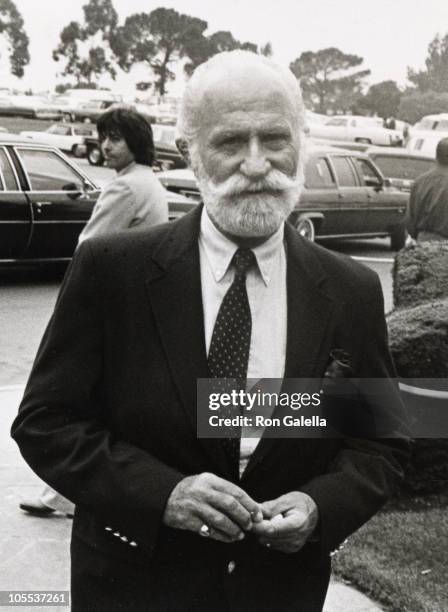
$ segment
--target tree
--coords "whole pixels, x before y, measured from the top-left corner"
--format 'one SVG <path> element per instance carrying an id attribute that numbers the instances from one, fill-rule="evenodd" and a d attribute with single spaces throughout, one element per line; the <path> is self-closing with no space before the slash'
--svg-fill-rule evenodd
<path id="1" fill-rule="evenodd" d="M 422 93 L 418 91 L 403 94 L 401 99 L 397 114 L 398 118 L 407 122 L 413 124 L 420 120 L 424 116 L 430 114 L 438 114 L 444 112 L 448 112 L 448 92 L 441 93 L 430 91 Z"/>
<path id="2" fill-rule="evenodd" d="M 29 44 L 29 39 L 24 29 L 24 22 L 22 17 L 12 0 L 0 0 L 0 37 L 4 38 L 8 47 L 9 56 L 8 57 L 12 74 L 21 78 L 24 74 L 24 67 L 30 62 L 30 57 L 28 48 Z"/>
<path id="3" fill-rule="evenodd" d="M 331 47 L 314 52 L 308 51 L 303 53 L 290 64 L 290 68 L 295 75 L 300 80 L 305 101 L 315 110 L 321 113 L 325 113 L 330 109 L 334 111 L 349 109 L 360 95 L 364 78 L 370 74 L 370 70 L 350 71 L 363 63 L 363 58 L 356 55 L 346 54 L 337 48 Z"/>
<path id="4" fill-rule="evenodd" d="M 366 95 L 361 98 L 358 102 L 357 107 L 366 110 L 372 114 L 376 114 L 383 118 L 396 117 L 402 94 L 395 81 L 389 80 L 372 85 L 369 89 Z"/>
<path id="5" fill-rule="evenodd" d="M 58 61 L 64 59 L 66 63 L 62 74 L 74 76 L 78 84 L 85 81 L 91 88 L 100 76 L 107 73 L 114 79 L 117 73 L 114 65 L 116 60 L 111 49 L 111 43 L 117 27 L 118 17 L 111 0 L 90 0 L 87 4 L 83 6 L 84 18 L 83 23 L 72 21 L 63 29 L 60 35 L 60 43 L 53 52 L 53 60 Z"/>
<path id="6" fill-rule="evenodd" d="M 247 41 L 243 43 L 234 38 L 231 32 L 227 31 L 218 31 L 208 36 L 196 37 L 189 40 L 186 44 L 185 50 L 189 60 L 184 66 L 185 73 L 189 76 L 193 73 L 194 69 L 217 53 L 239 49 L 247 50 L 256 53 L 270 57 L 272 54 L 272 46 L 270 41 L 263 46 L 259 47 L 255 44 Z"/>
<path id="7" fill-rule="evenodd" d="M 172 62 L 187 55 L 187 50 L 191 51 L 192 45 L 191 41 L 198 39 L 202 45 L 203 32 L 207 29 L 208 24 L 203 20 L 180 13 L 172 9 L 159 8 L 149 13 L 142 13 L 129 16 L 114 38 L 113 47 L 118 57 L 122 68 L 128 70 L 136 63 L 145 63 L 150 66 L 157 79 L 156 86 L 161 96 L 165 94 L 167 82 L 174 79 L 174 74 L 170 68 Z"/>
<path id="8" fill-rule="evenodd" d="M 442 38 L 439 34 L 432 40 L 428 47 L 428 55 L 425 61 L 426 70 L 416 71 L 408 66 L 408 79 L 422 92 L 430 91 L 439 92 L 448 92 L 448 33 Z"/>

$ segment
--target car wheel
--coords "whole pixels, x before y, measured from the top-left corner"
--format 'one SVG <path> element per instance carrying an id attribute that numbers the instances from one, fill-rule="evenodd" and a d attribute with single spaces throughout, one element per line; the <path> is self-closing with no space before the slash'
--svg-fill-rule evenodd
<path id="1" fill-rule="evenodd" d="M 356 137 L 355 142 L 366 144 L 372 144 L 372 141 L 368 138 L 357 138 Z"/>
<path id="2" fill-rule="evenodd" d="M 298 219 L 295 224 L 295 227 L 298 233 L 303 237 L 314 243 L 315 237 L 315 227 L 313 221 L 308 218 L 304 217 Z"/>
<path id="3" fill-rule="evenodd" d="M 91 165 L 95 166 L 99 166 L 103 165 L 104 161 L 104 158 L 100 149 L 99 146 L 92 146 L 94 147 L 89 147 L 87 155 L 87 158 L 90 164 Z"/>
<path id="4" fill-rule="evenodd" d="M 390 244 L 391 250 L 395 251 L 399 251 L 404 247 L 406 240 L 406 231 L 404 226 L 398 226 L 391 232 L 390 237 Z"/>
<path id="5" fill-rule="evenodd" d="M 81 147 L 78 144 L 73 146 L 71 152 L 74 157 L 79 158 L 83 157 L 83 152 Z M 84 150 L 85 152 L 85 147 Z"/>

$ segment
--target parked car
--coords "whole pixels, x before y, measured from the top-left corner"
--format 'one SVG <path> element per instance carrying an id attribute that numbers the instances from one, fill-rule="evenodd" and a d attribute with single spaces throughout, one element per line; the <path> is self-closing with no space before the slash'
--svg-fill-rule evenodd
<path id="1" fill-rule="evenodd" d="M 186 163 L 176 147 L 175 140 L 175 135 L 176 131 L 174 127 L 166 125 L 152 125 L 154 142 L 156 153 L 156 159 L 154 165 L 154 170 L 166 170 L 186 167 Z M 105 160 L 102 153 L 98 137 L 91 137 L 86 138 L 87 158 L 90 164 L 96 166 L 102 166 Z"/>
<path id="2" fill-rule="evenodd" d="M 436 148 L 439 141 L 444 138 L 448 138 L 448 113 L 439 113 L 425 116 L 418 122 L 409 129 L 410 137 L 406 146 L 410 151 L 417 152 L 430 156 L 435 156 Z"/>
<path id="3" fill-rule="evenodd" d="M 439 131 L 448 133 L 448 113 L 442 113 L 438 114 L 434 114 L 425 116 L 411 128 L 412 134 L 415 132 L 428 131 Z"/>
<path id="4" fill-rule="evenodd" d="M 56 148 L 32 142 L 28 139 L 16 135 L 0 134 L 0 263 L 24 263 L 34 261 L 60 261 L 70 259 L 76 247 L 79 234 L 90 217 L 93 207 L 101 192 L 97 184 L 72 161 Z M 194 202 L 176 194 L 169 194 L 170 219 L 174 219 L 194 207 Z"/>
<path id="5" fill-rule="evenodd" d="M 29 118 L 51 119 L 49 120 L 59 119 L 61 115 L 59 109 L 50 101 L 45 98 L 37 96 L 15 95 L 17 96 L 0 96 L 0 115 L 5 116 L 15 116 Z"/>
<path id="6" fill-rule="evenodd" d="M 422 174 L 431 170 L 435 167 L 435 161 L 434 157 L 400 148 L 369 147 L 366 152 L 368 156 L 372 159 L 380 170 L 385 178 L 389 179 L 392 186 L 403 191 L 409 192 L 415 179 Z"/>
<path id="7" fill-rule="evenodd" d="M 116 103 L 112 101 L 102 100 L 94 100 L 87 102 L 81 102 L 74 106 L 69 106 L 63 113 L 64 120 L 69 120 L 72 122 L 91 122 L 96 123 L 101 114 L 105 112 L 109 108 Z"/>
<path id="8" fill-rule="evenodd" d="M 23 131 L 19 134 L 24 137 L 40 143 L 47 144 L 58 148 L 65 152 L 71 153 L 76 157 L 82 157 L 86 155 L 87 149 L 85 141 L 87 137 L 96 138 L 97 134 L 95 127 L 81 124 L 59 123 L 55 123 L 49 127 L 46 131 Z"/>
<path id="9" fill-rule="evenodd" d="M 310 147 L 305 170 L 305 184 L 298 203 L 289 219 L 300 234 L 311 240 L 350 238 L 369 238 L 390 236 L 392 250 L 399 250 L 404 246 L 406 235 L 404 220 L 408 197 L 406 193 L 391 187 L 371 158 L 360 152 L 326 147 Z M 198 203 L 200 197 L 194 176 L 190 170 L 183 169 L 160 173 L 159 177 L 163 185 L 169 190 L 190 198 Z"/>
<path id="10" fill-rule="evenodd" d="M 402 140 L 402 135 L 399 131 L 387 129 L 378 125 L 373 121 L 366 121 L 365 117 L 341 116 L 334 116 L 325 123 L 321 124 L 316 122 L 309 124 L 309 133 L 311 137 L 328 140 L 345 141 L 351 141 L 373 145 L 390 146 L 397 146 L 401 144 Z"/>

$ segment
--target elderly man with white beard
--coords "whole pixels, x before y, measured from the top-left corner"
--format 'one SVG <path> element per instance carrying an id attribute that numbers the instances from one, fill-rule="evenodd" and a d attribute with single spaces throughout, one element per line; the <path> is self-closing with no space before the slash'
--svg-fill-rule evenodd
<path id="1" fill-rule="evenodd" d="M 236 51 L 215 56 L 196 70 L 187 86 L 179 119 L 179 131 L 203 198 L 203 205 L 176 222 L 147 231 L 86 241 L 78 251 L 65 278 L 55 310 L 38 353 L 12 433 L 24 456 L 39 476 L 76 504 L 71 547 L 73 611 L 292 611 L 315 612 L 322 610 L 329 579 L 331 552 L 380 508 L 401 476 L 408 447 L 399 439 L 282 439 L 242 437 L 222 440 L 197 436 L 197 381 L 201 379 L 263 379 L 323 378 L 335 347 L 346 351 L 355 377 L 390 377 L 394 372 L 387 346 L 380 284 L 374 272 L 302 239 L 286 221 L 298 199 L 302 182 L 304 110 L 299 85 L 290 71 L 250 52 Z M 395 388 L 390 384 L 390 402 L 397 404 Z"/>

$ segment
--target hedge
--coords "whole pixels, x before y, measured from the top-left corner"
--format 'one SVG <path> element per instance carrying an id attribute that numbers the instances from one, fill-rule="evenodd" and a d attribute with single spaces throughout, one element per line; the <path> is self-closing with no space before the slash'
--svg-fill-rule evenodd
<path id="1" fill-rule="evenodd" d="M 448 378 L 448 299 L 424 303 L 414 307 L 395 310 L 388 316 L 389 344 L 399 376 L 405 378 Z"/>
<path id="2" fill-rule="evenodd" d="M 448 243 L 424 243 L 412 249 L 403 250 L 396 256 L 393 272 L 393 287 L 395 310 L 388 315 L 389 343 L 399 376 L 403 378 L 448 378 Z M 448 439 L 439 439 L 417 439 L 413 441 L 411 461 L 400 493 L 415 495 L 448 493 Z"/>
<path id="3" fill-rule="evenodd" d="M 440 299 L 448 296 L 448 241 L 446 242 L 434 242 L 420 243 L 415 248 L 405 249 L 399 252 L 395 258 L 393 270 L 393 294 L 395 308 L 405 307 Z"/>

